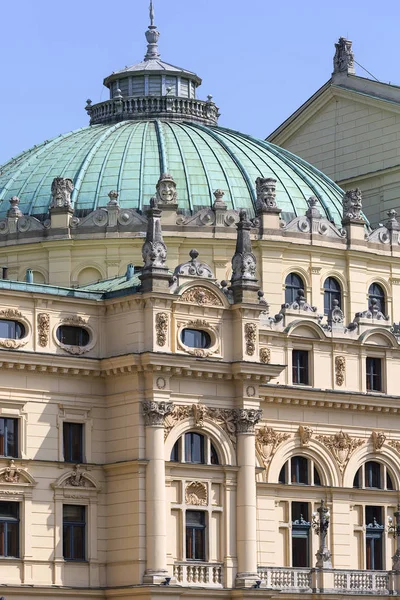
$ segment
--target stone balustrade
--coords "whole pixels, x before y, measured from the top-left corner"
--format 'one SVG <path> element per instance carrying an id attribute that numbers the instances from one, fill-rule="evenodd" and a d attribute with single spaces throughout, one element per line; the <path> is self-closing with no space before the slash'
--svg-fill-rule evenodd
<path id="1" fill-rule="evenodd" d="M 386 595 L 390 593 L 390 574 L 386 571 L 373 571 L 351 570 L 334 570 L 334 590 L 336 591 L 357 594 L 363 594 Z"/>
<path id="2" fill-rule="evenodd" d="M 301 592 L 307 592 L 312 590 L 312 582 L 311 569 L 307 568 L 303 569 L 297 568 L 269 567 L 258 567 L 258 573 L 262 583 L 262 586 L 268 589 L 278 590 L 293 590 Z"/>
<path id="3" fill-rule="evenodd" d="M 190 586 L 200 586 L 223 587 L 223 565 L 220 563 L 199 563 L 181 562 L 179 563 L 175 563 L 173 569 L 173 574 L 178 584 Z"/>
<path id="4" fill-rule="evenodd" d="M 130 120 L 140 120 L 144 117 L 149 118 L 173 120 L 185 120 L 185 118 L 207 125 L 217 125 L 219 113 L 216 105 L 212 102 L 189 98 L 184 98 L 168 96 L 144 96 L 142 97 L 132 97 L 116 98 L 93 105 L 88 105 L 86 109 L 90 117 L 90 124 L 103 124 L 117 121 Z"/>

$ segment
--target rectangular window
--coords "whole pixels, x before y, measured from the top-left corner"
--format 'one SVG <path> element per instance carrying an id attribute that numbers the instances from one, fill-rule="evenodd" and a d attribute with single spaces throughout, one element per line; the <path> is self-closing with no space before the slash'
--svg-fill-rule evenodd
<path id="1" fill-rule="evenodd" d="M 12 557 L 19 558 L 19 503 L 15 502 L 0 502 L 0 556 L 5 557 Z"/>
<path id="2" fill-rule="evenodd" d="M 302 350 L 293 350 L 292 357 L 292 380 L 294 385 L 309 385 L 309 370 L 308 366 L 309 358 L 309 352 Z"/>
<path id="3" fill-rule="evenodd" d="M 161 87 L 162 83 L 161 76 L 157 76 L 153 75 L 149 77 L 149 95 L 154 96 L 161 96 Z"/>
<path id="4" fill-rule="evenodd" d="M 191 432 L 185 434 L 185 462 L 204 464 L 205 463 L 204 440 L 204 436 L 197 433 Z"/>
<path id="5" fill-rule="evenodd" d="M 291 483 L 301 484 L 308 485 L 309 481 L 308 468 L 308 460 L 304 457 L 300 456 L 296 456 L 291 459 Z"/>
<path id="6" fill-rule="evenodd" d="M 292 567 L 310 567 L 310 550 L 309 545 L 310 529 L 311 525 L 309 521 L 309 507 L 308 503 L 300 502 L 292 502 Z"/>
<path id="7" fill-rule="evenodd" d="M 64 458 L 65 462 L 74 462 L 79 463 L 83 462 L 83 424 L 79 423 L 63 422 L 63 436 Z"/>
<path id="8" fill-rule="evenodd" d="M 205 522 L 205 513 L 201 511 L 186 511 L 186 559 L 189 560 L 205 561 L 205 531 L 206 527 Z"/>
<path id="9" fill-rule="evenodd" d="M 63 555 L 65 560 L 78 561 L 85 561 L 86 532 L 86 506 L 70 505 L 63 505 Z"/>
<path id="10" fill-rule="evenodd" d="M 366 532 L 366 570 L 383 570 L 383 536 L 384 528 L 383 523 L 382 508 L 375 506 L 365 506 Z"/>
<path id="11" fill-rule="evenodd" d="M 18 457 L 18 419 L 8 418 L 0 418 L 0 456 L 14 457 Z"/>
<path id="12" fill-rule="evenodd" d="M 366 383 L 368 391 L 382 391 L 382 362 L 380 358 L 371 357 L 367 357 L 366 362 Z"/>

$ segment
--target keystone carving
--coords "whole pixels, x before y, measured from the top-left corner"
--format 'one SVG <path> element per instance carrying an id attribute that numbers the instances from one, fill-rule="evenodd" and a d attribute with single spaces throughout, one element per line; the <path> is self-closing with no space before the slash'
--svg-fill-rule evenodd
<path id="1" fill-rule="evenodd" d="M 265 364 L 269 364 L 271 360 L 271 352 L 269 348 L 265 347 L 261 348 L 260 349 L 259 355 L 260 359 L 260 362 Z"/>
<path id="2" fill-rule="evenodd" d="M 371 435 L 372 444 L 373 444 L 374 451 L 378 451 L 381 450 L 386 440 L 386 435 L 382 432 L 373 431 Z"/>
<path id="3" fill-rule="evenodd" d="M 208 496 L 207 487 L 204 483 L 197 481 L 186 484 L 185 493 L 185 500 L 186 504 L 200 506 L 206 506 L 208 503 Z"/>
<path id="4" fill-rule="evenodd" d="M 219 306 L 223 306 L 221 299 L 213 292 L 207 288 L 199 287 L 192 287 L 184 292 L 181 297 L 182 301 L 194 304 L 201 305 Z"/>
<path id="5" fill-rule="evenodd" d="M 168 324 L 168 317 L 167 313 L 163 312 L 156 315 L 156 325 L 157 345 L 161 347 L 165 346 L 167 342 Z"/>
<path id="6" fill-rule="evenodd" d="M 38 326 L 38 331 L 39 345 L 42 347 L 46 347 L 48 343 L 50 328 L 50 317 L 48 313 L 39 313 L 37 318 Z"/>
<path id="7" fill-rule="evenodd" d="M 71 194 L 74 189 L 74 185 L 72 180 L 67 178 L 58 177 L 53 180 L 51 188 L 52 196 L 52 201 L 50 207 L 51 208 L 71 207 Z"/>
<path id="8" fill-rule="evenodd" d="M 345 357 L 341 356 L 336 356 L 335 359 L 335 379 L 336 383 L 338 386 L 342 386 L 344 384 L 346 367 L 346 362 Z"/>
<path id="9" fill-rule="evenodd" d="M 155 426 L 159 427 L 164 426 L 164 421 L 165 417 L 172 413 L 173 407 L 173 402 L 167 402 L 143 401 L 142 404 L 143 414 L 145 422 L 145 426 Z"/>
<path id="10" fill-rule="evenodd" d="M 313 429 L 307 426 L 304 426 L 300 425 L 299 428 L 299 434 L 302 447 L 303 446 L 308 446 L 309 443 L 313 435 Z"/>
<path id="11" fill-rule="evenodd" d="M 259 422 L 262 417 L 262 409 L 246 409 L 240 408 L 238 409 L 234 409 L 234 412 L 236 424 L 236 429 L 237 433 L 255 433 L 255 425 Z"/>
<path id="12" fill-rule="evenodd" d="M 246 353 L 247 355 L 252 356 L 254 355 L 256 347 L 256 343 L 257 325 L 254 323 L 246 323 L 244 329 L 245 333 Z"/>
<path id="13" fill-rule="evenodd" d="M 339 433 L 327 436 L 321 435 L 317 436 L 316 439 L 323 443 L 330 451 L 336 460 L 341 471 L 343 472 L 352 454 L 357 448 L 365 443 L 365 440 L 356 438 L 352 438 L 347 434 L 342 431 Z"/>
<path id="14" fill-rule="evenodd" d="M 256 448 L 263 460 L 265 466 L 267 466 L 271 460 L 280 444 L 287 440 L 291 435 L 288 433 L 280 433 L 269 427 L 262 427 L 257 430 L 256 435 Z"/>

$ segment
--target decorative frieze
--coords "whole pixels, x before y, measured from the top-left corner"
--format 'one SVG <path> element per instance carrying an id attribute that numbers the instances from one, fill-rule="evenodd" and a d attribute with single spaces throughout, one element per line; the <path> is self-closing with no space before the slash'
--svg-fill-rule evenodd
<path id="1" fill-rule="evenodd" d="M 39 313 L 37 317 L 38 331 L 38 342 L 41 347 L 46 347 L 48 343 L 49 338 L 50 326 L 50 315 L 47 313 Z"/>
<path id="2" fill-rule="evenodd" d="M 309 443 L 312 437 L 314 432 L 312 428 L 307 426 L 304 426 L 300 425 L 299 427 L 299 431 L 300 441 L 302 446 L 308 446 Z"/>
<path id="3" fill-rule="evenodd" d="M 265 466 L 267 466 L 271 460 L 280 444 L 287 440 L 291 435 L 288 433 L 281 433 L 276 431 L 270 427 L 263 427 L 256 430 L 256 449 L 261 456 Z"/>
<path id="4" fill-rule="evenodd" d="M 253 356 L 255 352 L 256 347 L 257 333 L 257 325 L 254 323 L 246 323 L 244 328 L 245 336 L 245 351 L 248 356 Z"/>
<path id="5" fill-rule="evenodd" d="M 168 326 L 168 314 L 164 312 L 156 314 L 156 327 L 157 345 L 161 347 L 165 346 L 167 342 Z"/>
<path id="6" fill-rule="evenodd" d="M 143 414 L 146 426 L 155 426 L 160 427 L 164 426 L 164 421 L 165 417 L 171 414 L 173 410 L 173 402 L 168 402 L 143 401 L 142 404 Z"/>
<path id="7" fill-rule="evenodd" d="M 343 385 L 345 380 L 346 360 L 344 356 L 336 356 L 335 359 L 335 379 L 336 385 L 341 386 Z"/>
<path id="8" fill-rule="evenodd" d="M 219 306 L 223 306 L 221 299 L 212 291 L 207 288 L 196 286 L 197 287 L 192 287 L 185 291 L 182 295 L 181 300 L 188 303 L 200 305 Z"/>
<path id="9" fill-rule="evenodd" d="M 376 452 L 381 450 L 386 440 L 386 435 L 382 432 L 373 431 L 371 435 L 371 438 L 374 450 Z"/>
<path id="10" fill-rule="evenodd" d="M 207 506 L 208 502 L 208 495 L 207 486 L 204 482 L 195 481 L 187 484 L 185 490 L 185 500 L 186 504 L 198 506 Z"/>
<path id="11" fill-rule="evenodd" d="M 356 449 L 365 443 L 365 440 L 357 438 L 351 438 L 349 434 L 339 431 L 341 432 L 331 435 L 320 435 L 316 436 L 316 439 L 324 444 L 330 451 L 336 460 L 341 471 L 343 472 L 351 456 Z"/>
<path id="12" fill-rule="evenodd" d="M 266 347 L 261 347 L 259 353 L 260 362 L 264 364 L 269 364 L 271 361 L 271 353 L 270 349 Z"/>
<path id="13" fill-rule="evenodd" d="M 236 432 L 240 434 L 255 433 L 255 425 L 259 422 L 262 417 L 262 409 L 247 409 L 239 408 L 234 410 L 236 426 Z"/>

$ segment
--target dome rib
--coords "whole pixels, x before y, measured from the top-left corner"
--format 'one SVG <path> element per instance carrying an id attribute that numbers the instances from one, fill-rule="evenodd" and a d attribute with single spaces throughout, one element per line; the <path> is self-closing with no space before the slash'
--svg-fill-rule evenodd
<path id="1" fill-rule="evenodd" d="M 146 142 L 149 123 L 145 121 L 142 136 L 142 141 L 140 158 L 139 177 L 139 210 L 143 210 L 143 197 L 144 167 L 144 163 Z"/>
<path id="2" fill-rule="evenodd" d="M 124 132 L 126 128 L 124 127 L 118 133 L 115 137 L 110 146 L 103 160 L 100 172 L 98 177 L 95 195 L 94 198 L 94 209 L 97 209 L 99 202 L 99 198 L 104 174 L 110 155 L 116 144 Z"/>
<path id="3" fill-rule="evenodd" d="M 169 171 L 168 167 L 168 163 L 165 148 L 165 144 L 164 142 L 162 126 L 159 120 L 155 120 L 155 126 L 157 137 L 159 149 L 160 165 L 160 173 L 166 173 Z"/>
<path id="4" fill-rule="evenodd" d="M 236 208 L 235 204 L 235 200 L 232 188 L 228 177 L 225 169 L 217 154 L 210 144 L 207 140 L 202 131 L 197 131 L 196 128 L 191 125 L 193 124 L 188 124 L 187 127 L 194 129 L 198 135 L 202 138 L 204 142 L 210 150 L 218 163 L 224 176 L 225 181 L 228 188 L 233 209 Z M 211 199 L 212 201 L 212 196 Z"/>
<path id="5" fill-rule="evenodd" d="M 112 126 L 109 126 L 96 142 L 94 146 L 90 149 L 81 165 L 74 183 L 75 187 L 71 197 L 71 201 L 73 206 L 77 203 L 77 199 L 79 195 L 84 176 L 86 173 L 97 151 L 100 147 L 103 142 L 115 131 L 125 125 L 125 123 L 118 123 Z M 92 209 L 93 211 L 95 204 L 95 198 L 93 200 Z"/>
<path id="6" fill-rule="evenodd" d="M 132 130 L 128 137 L 127 141 L 126 141 L 119 170 L 118 174 L 117 185 L 117 192 L 121 195 L 123 175 L 124 175 L 124 171 L 127 155 L 129 151 L 130 145 L 134 135 L 140 126 L 140 122 L 133 124 L 132 126 Z"/>
<path id="7" fill-rule="evenodd" d="M 208 171 L 204 160 L 195 141 L 191 135 L 189 134 L 190 128 L 188 127 L 182 127 L 179 123 L 178 126 L 190 140 L 196 151 L 201 163 L 207 183 L 208 187 L 209 195 L 210 200 L 212 197 L 212 188 L 210 179 Z"/>
<path id="8" fill-rule="evenodd" d="M 192 195 L 191 190 L 190 181 L 186 161 L 182 149 L 181 145 L 174 130 L 168 122 L 168 126 L 171 131 L 180 154 L 184 172 L 185 173 L 186 187 L 188 195 L 188 199 L 189 207 L 190 211 L 193 211 Z"/>

